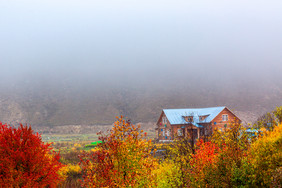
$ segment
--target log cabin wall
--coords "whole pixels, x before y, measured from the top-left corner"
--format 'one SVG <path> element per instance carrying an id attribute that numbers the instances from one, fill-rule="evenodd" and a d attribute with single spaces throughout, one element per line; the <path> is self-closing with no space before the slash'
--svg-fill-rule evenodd
<path id="1" fill-rule="evenodd" d="M 229 128 L 236 119 L 238 120 L 238 119 L 231 111 L 226 108 L 221 112 L 213 119 L 211 123 L 212 123 L 212 126 L 213 130 L 216 128 L 220 129 Z M 226 115 L 225 116 L 227 115 L 227 120 L 222 116 Z"/>
<path id="2" fill-rule="evenodd" d="M 164 113 L 163 112 L 158 122 L 158 139 L 161 140 L 165 140 L 170 141 L 168 140 L 173 140 L 173 131 L 172 127 Z M 166 118 L 166 120 L 163 119 Z"/>

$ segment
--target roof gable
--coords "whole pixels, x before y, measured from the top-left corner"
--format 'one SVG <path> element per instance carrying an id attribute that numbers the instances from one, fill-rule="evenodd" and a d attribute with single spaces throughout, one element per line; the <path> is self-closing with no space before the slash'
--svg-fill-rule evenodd
<path id="1" fill-rule="evenodd" d="M 216 116 L 226 108 L 225 106 L 223 106 L 221 107 L 200 108 L 182 109 L 164 109 L 163 111 L 171 125 L 176 124 L 186 124 L 189 122 L 185 121 L 185 116 L 193 116 L 193 122 L 190 122 L 193 124 L 197 126 L 198 123 L 208 123 L 212 121 Z M 208 116 L 203 120 L 201 121 L 200 117 L 202 116 Z"/>

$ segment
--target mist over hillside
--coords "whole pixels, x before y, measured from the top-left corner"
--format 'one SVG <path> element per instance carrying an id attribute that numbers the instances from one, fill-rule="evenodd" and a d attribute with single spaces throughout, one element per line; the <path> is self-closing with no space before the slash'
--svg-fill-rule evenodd
<path id="1" fill-rule="evenodd" d="M 0 86 L 0 121 L 15 124 L 20 122 L 38 126 L 84 125 L 113 124 L 116 115 L 123 115 L 135 122 L 156 122 L 162 108 L 176 108 L 222 106 L 227 106 L 246 122 L 253 121 L 260 115 L 282 105 L 282 56 L 282 26 L 281 1 L 274 0 L 264 1 L 249 0 L 211 1 L 207 0 L 175 1 L 171 0 L 141 1 L 117 0 L 113 1 L 89 0 L 82 1 L 44 0 L 36 2 L 32 0 L 0 1 L 0 69 L 1 73 Z"/>
<path id="2" fill-rule="evenodd" d="M 132 77 L 131 81 L 135 78 L 135 82 L 130 83 L 118 78 L 120 82 L 114 83 L 107 83 L 102 80 L 93 78 L 87 82 L 83 75 L 80 80 L 71 78 L 67 79 L 42 80 L 40 76 L 36 78 L 27 76 L 23 80 L 2 88 L 7 90 L 1 90 L 0 106 L 0 121 L 14 124 L 20 122 L 38 126 L 86 125 L 95 125 L 112 124 L 115 120 L 115 116 L 122 115 L 128 117 L 134 122 L 156 122 L 162 109 L 167 108 L 191 108 L 217 106 L 226 106 L 235 112 L 246 122 L 252 122 L 260 115 L 282 105 L 282 87 L 271 80 L 257 80 L 245 82 L 240 80 L 215 78 L 211 76 L 204 80 L 193 79 L 181 74 L 178 79 L 174 78 L 168 79 L 164 78 L 160 80 L 152 78 L 145 86 L 140 83 L 147 79 L 140 76 Z M 208 79 L 216 79 L 212 81 Z"/>

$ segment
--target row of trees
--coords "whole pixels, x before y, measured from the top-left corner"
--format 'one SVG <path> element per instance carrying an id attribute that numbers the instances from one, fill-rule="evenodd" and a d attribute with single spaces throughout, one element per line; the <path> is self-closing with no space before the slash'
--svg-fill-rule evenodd
<path id="1" fill-rule="evenodd" d="M 269 130 L 273 129 L 277 124 L 281 124 L 282 122 L 282 106 L 280 107 L 276 107 L 276 109 L 271 112 L 266 113 L 259 117 L 255 123 L 254 122 L 253 128 L 259 129 L 264 128 L 268 129 Z"/>
<path id="2" fill-rule="evenodd" d="M 104 142 L 89 152 L 78 152 L 80 165 L 66 166 L 59 162 L 59 153 L 53 152 L 50 144 L 43 143 L 40 136 L 29 127 L 21 125 L 17 128 L 4 124 L 0 124 L 0 187 L 56 187 L 66 176 L 69 170 L 83 173 L 81 186 L 88 187 L 203 187 L 278 187 L 282 185 L 282 123 L 275 124 L 271 130 L 263 130 L 262 134 L 251 137 L 240 124 L 236 123 L 229 129 L 222 132 L 215 129 L 213 136 L 207 141 L 199 140 L 194 148 L 186 138 L 171 143 L 159 146 L 146 139 L 146 134 L 141 129 L 123 118 L 119 116 L 111 131 L 106 134 L 100 134 L 100 139 Z M 167 151 L 166 157 L 161 159 L 153 156 L 157 146 L 161 147 Z"/>
<path id="3" fill-rule="evenodd" d="M 110 134 L 101 138 L 106 143 L 97 148 L 95 152 L 86 154 L 81 158 L 83 168 L 85 172 L 84 185 L 86 186 L 102 187 L 108 185 L 112 185 L 109 187 L 274 187 L 282 185 L 282 124 L 274 125 L 272 130 L 263 130 L 262 134 L 254 137 L 246 132 L 245 128 L 237 123 L 233 123 L 232 128 L 224 131 L 215 130 L 212 138 L 208 141 L 198 140 L 194 152 L 190 142 L 185 139 L 178 140 L 170 145 L 164 145 L 168 152 L 167 158 L 159 162 L 149 153 L 153 150 L 153 146 L 150 142 L 143 139 L 144 136 L 141 131 L 129 122 L 119 118 Z"/>
<path id="4" fill-rule="evenodd" d="M 178 140 L 170 145 L 164 145 L 168 152 L 167 158 L 158 162 L 150 153 L 153 149 L 151 142 L 143 140 L 144 134 L 135 126 L 121 118 L 119 118 L 110 134 L 101 138 L 105 143 L 96 148 L 95 152 L 85 154 L 81 156 L 83 171 L 86 172 L 83 183 L 84 186 L 103 187 L 107 186 L 112 187 L 275 187 L 282 184 L 282 178 L 281 174 L 282 166 L 282 124 L 275 125 L 272 130 L 264 130 L 262 135 L 258 135 L 254 138 L 246 132 L 240 124 L 236 123 L 229 129 L 222 132 L 215 129 L 212 138 L 208 141 L 199 140 L 193 153 L 190 143 L 185 139 Z"/>

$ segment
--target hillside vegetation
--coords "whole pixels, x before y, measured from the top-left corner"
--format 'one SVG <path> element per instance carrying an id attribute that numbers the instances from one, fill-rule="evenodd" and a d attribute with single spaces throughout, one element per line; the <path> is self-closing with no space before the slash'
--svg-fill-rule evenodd
<path id="1" fill-rule="evenodd" d="M 74 85 L 62 82 L 56 83 L 37 83 L 17 85 L 10 87 L 5 91 L 0 91 L 0 121 L 14 124 L 20 122 L 31 124 L 34 126 L 47 126 L 78 125 L 111 125 L 114 121 L 114 117 L 122 114 L 131 119 L 136 123 L 156 122 L 163 108 L 185 108 L 189 107 L 194 108 L 199 107 L 222 106 L 226 106 L 236 113 L 244 122 L 254 122 L 258 117 L 266 112 L 271 110 L 278 106 L 282 105 L 282 87 L 277 83 L 268 83 L 258 87 L 250 83 L 247 85 L 242 83 L 231 86 L 221 87 L 221 83 L 214 84 L 210 86 L 198 84 L 190 84 L 184 85 L 185 82 L 174 85 L 169 83 L 167 87 L 161 87 L 162 82 L 149 86 L 135 85 L 137 86 L 117 84 L 115 86 L 102 84 L 91 87 L 84 85 L 78 86 L 78 84 Z"/>

